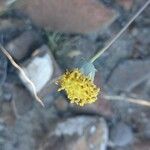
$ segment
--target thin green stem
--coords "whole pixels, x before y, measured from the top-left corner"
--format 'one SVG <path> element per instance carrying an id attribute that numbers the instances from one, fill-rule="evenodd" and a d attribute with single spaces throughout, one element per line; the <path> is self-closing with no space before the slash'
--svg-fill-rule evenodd
<path id="1" fill-rule="evenodd" d="M 138 11 L 128 22 L 118 33 L 118 34 L 109 41 L 106 45 L 107 46 L 103 46 L 105 47 L 103 48 L 93 56 L 90 60 L 91 64 L 92 63 L 97 59 L 111 46 L 123 33 L 131 24 L 145 9 L 150 3 L 150 0 L 148 0 Z"/>

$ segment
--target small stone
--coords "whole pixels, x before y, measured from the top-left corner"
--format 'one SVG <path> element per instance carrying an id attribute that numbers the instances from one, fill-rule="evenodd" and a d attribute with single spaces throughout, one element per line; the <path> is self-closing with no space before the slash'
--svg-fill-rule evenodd
<path id="1" fill-rule="evenodd" d="M 34 102 L 33 98 L 29 92 L 30 91 L 27 91 L 24 87 L 20 86 L 12 85 L 12 90 L 13 94 L 12 101 L 14 101 L 17 113 L 17 115 L 22 116 L 20 115 L 24 115 L 24 114 L 29 112 L 32 108 L 33 104 L 33 100 Z"/>
<path id="2" fill-rule="evenodd" d="M 54 68 L 53 67 L 53 63 L 51 57 L 48 52 L 49 51 L 38 51 L 37 50 L 36 55 L 35 55 L 28 60 L 29 61 L 23 64 L 22 63 L 22 67 L 26 74 L 34 84 L 36 88 L 36 92 L 38 92 L 42 90 L 42 89 L 45 85 L 52 77 L 53 72 Z M 23 81 L 30 91 L 32 91 L 32 88 L 29 83 L 27 83 L 23 76 L 20 73 L 20 76 Z"/>
<path id="3" fill-rule="evenodd" d="M 20 60 L 26 57 L 31 53 L 31 46 L 35 45 L 36 43 L 40 44 L 42 42 L 39 35 L 36 32 L 32 31 L 27 31 L 25 32 L 15 39 L 10 42 L 6 45 L 6 49 L 11 55 L 11 56 L 17 60 Z"/>
<path id="4" fill-rule="evenodd" d="M 150 74 L 150 61 L 148 60 L 143 61 L 137 60 L 138 61 L 128 60 L 130 61 L 125 61 L 125 62 L 120 64 L 113 72 L 108 82 L 108 86 L 112 89 L 117 92 L 120 91 L 125 91 L 132 92 L 129 90 L 134 90 L 132 89 L 132 85 L 136 82 L 139 81 L 147 75 Z"/>
<path id="5" fill-rule="evenodd" d="M 75 149 L 84 150 L 106 150 L 108 139 L 108 128 L 106 123 L 104 119 L 103 118 L 85 117 L 78 117 L 74 118 L 70 118 L 66 120 L 59 122 L 58 123 L 55 127 L 49 134 L 44 143 L 42 144 L 43 150 L 53 149 L 72 150 L 77 150 Z M 63 140 L 61 140 L 62 138 L 60 137 L 63 137 Z"/>
<path id="6" fill-rule="evenodd" d="M 116 19 L 118 15 L 115 11 L 110 8 L 105 7 L 100 1 L 94 0 L 64 0 L 42 0 L 44 1 L 39 0 L 35 0 L 29 1 L 31 0 L 27 0 L 23 2 L 18 2 L 19 7 L 16 5 L 20 10 L 29 15 L 32 20 L 39 25 L 47 29 L 54 30 L 56 30 L 64 32 L 72 32 L 83 33 L 96 32 L 105 27 L 109 25 Z"/>
<path id="7" fill-rule="evenodd" d="M 51 83 L 51 80 L 54 78 L 59 76 L 61 72 L 49 49 L 46 45 L 43 45 L 34 52 L 31 58 L 30 58 L 25 62 L 21 64 L 22 67 L 28 77 L 33 83 L 35 85 L 36 91 L 40 97 L 43 97 L 50 93 L 54 93 L 52 92 L 56 91 L 56 86 L 54 82 Z M 21 79 L 25 85 L 30 91 L 33 95 L 33 90 L 31 86 L 25 79 L 22 75 L 22 74 L 19 73 L 19 75 Z"/>
<path id="8" fill-rule="evenodd" d="M 113 127 L 111 131 L 110 132 L 110 139 L 113 143 L 115 146 L 125 146 L 130 144 L 133 143 L 134 136 L 132 131 L 131 127 L 122 122 L 119 123 Z"/>

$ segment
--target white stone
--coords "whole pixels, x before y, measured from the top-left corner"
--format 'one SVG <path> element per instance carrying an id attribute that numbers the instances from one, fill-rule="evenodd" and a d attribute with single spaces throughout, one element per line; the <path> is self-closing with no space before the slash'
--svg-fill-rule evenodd
<path id="1" fill-rule="evenodd" d="M 108 138 L 109 133 L 106 121 L 102 118 L 98 118 L 81 116 L 80 117 L 70 118 L 58 123 L 53 131 L 51 136 L 53 137 L 54 135 L 58 137 L 64 136 L 62 137 L 69 136 L 70 136 L 71 139 L 74 140 L 73 135 L 78 136 L 78 141 L 82 140 L 82 138 L 87 139 L 89 140 L 85 140 L 85 142 L 89 148 L 89 149 L 94 150 L 107 150 Z M 84 148 L 83 150 L 85 150 Z M 72 147 L 72 144 L 71 145 Z M 75 148 L 76 150 L 76 147 Z"/>
<path id="2" fill-rule="evenodd" d="M 67 121 L 58 124 L 55 131 L 54 130 L 55 135 L 59 136 L 64 135 L 70 135 L 70 136 L 74 134 L 78 134 L 80 137 L 83 133 L 83 131 L 85 127 L 89 125 L 89 122 L 94 120 L 93 118 L 93 120 L 88 118 L 87 116 L 87 118 L 83 117 L 79 117 L 75 119 L 74 118 L 66 120 Z"/>
<path id="3" fill-rule="evenodd" d="M 31 61 L 25 66 L 22 66 L 22 68 L 30 80 L 32 81 L 36 88 L 36 91 L 37 93 L 41 91 L 42 89 L 51 78 L 53 74 L 53 63 L 51 57 L 47 51 L 46 53 L 41 56 L 39 55 L 37 55 L 33 57 L 31 57 Z M 32 92 L 33 90 L 31 86 L 25 79 L 22 75 L 21 73 L 19 74 L 21 79 L 27 88 Z"/>

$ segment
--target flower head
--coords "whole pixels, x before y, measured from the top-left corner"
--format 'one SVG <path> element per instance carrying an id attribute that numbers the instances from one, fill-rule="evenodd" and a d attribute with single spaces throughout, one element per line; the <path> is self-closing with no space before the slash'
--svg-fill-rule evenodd
<path id="1" fill-rule="evenodd" d="M 68 98 L 69 98 L 71 103 L 75 103 L 81 106 L 85 105 L 86 104 L 95 102 L 100 89 L 96 87 L 96 86 L 93 82 L 89 77 L 90 76 L 85 76 L 79 69 L 75 69 L 71 71 L 68 71 L 58 79 L 58 83 L 59 83 L 61 87 L 58 90 L 58 91 L 65 90 L 65 91 L 67 94 Z"/>

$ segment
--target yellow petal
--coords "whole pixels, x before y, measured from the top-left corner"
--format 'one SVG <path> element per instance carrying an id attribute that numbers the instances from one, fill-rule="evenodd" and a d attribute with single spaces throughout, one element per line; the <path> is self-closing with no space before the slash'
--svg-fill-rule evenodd
<path id="1" fill-rule="evenodd" d="M 60 88 L 58 90 L 60 91 L 64 89 L 67 95 L 70 100 L 71 103 L 76 103 L 77 105 L 84 106 L 86 104 L 95 102 L 97 99 L 98 94 L 100 90 L 100 89 L 96 87 L 96 86 L 93 82 L 89 77 L 84 75 L 79 69 L 75 69 L 72 71 L 68 71 L 58 79 L 58 83 L 60 84 Z"/>

